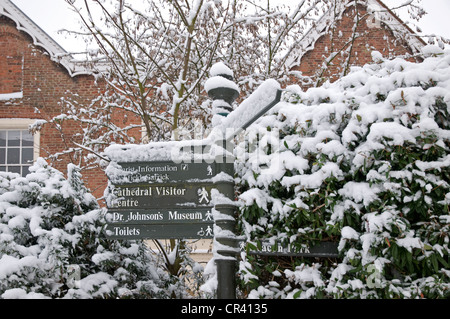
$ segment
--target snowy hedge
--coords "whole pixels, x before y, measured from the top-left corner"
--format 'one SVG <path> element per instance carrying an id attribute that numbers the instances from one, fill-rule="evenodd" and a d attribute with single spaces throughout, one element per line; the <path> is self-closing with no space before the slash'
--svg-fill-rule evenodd
<path id="1" fill-rule="evenodd" d="M 422 63 L 411 63 L 402 59 L 384 60 L 379 53 L 373 52 L 373 63 L 360 68 L 354 68 L 350 74 L 334 83 L 302 92 L 299 87 L 289 87 L 290 95 L 270 113 L 250 128 L 247 142 L 240 145 L 241 159 L 238 168 L 241 192 L 240 199 L 244 204 L 240 212 L 242 233 L 252 241 L 260 239 L 283 242 L 305 247 L 321 241 L 333 241 L 338 243 L 339 258 L 333 259 L 255 257 L 243 252 L 240 267 L 241 287 L 249 297 L 276 298 L 450 298 L 449 232 L 450 174 L 450 52 L 427 46 L 424 51 L 426 57 Z"/>
<path id="2" fill-rule="evenodd" d="M 64 178 L 62 173 L 52 168 L 40 158 L 30 169 L 31 173 L 24 178 L 12 173 L 0 173 L 0 298 L 117 298 L 148 297 L 169 298 L 174 295 L 179 296 L 180 285 L 175 278 L 169 278 L 166 272 L 156 266 L 155 262 L 143 242 L 119 241 L 107 240 L 101 231 L 105 224 L 105 210 L 99 207 L 97 201 L 83 186 L 78 168 L 70 163 L 68 167 L 68 179 Z"/>

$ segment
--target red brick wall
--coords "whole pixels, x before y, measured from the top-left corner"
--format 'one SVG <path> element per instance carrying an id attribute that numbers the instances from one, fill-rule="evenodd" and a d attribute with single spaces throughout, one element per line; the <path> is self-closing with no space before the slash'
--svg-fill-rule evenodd
<path id="1" fill-rule="evenodd" d="M 378 26 L 374 24 L 374 20 L 367 12 L 363 6 L 358 6 L 359 16 L 364 18 L 359 22 L 356 31 L 359 36 L 352 41 L 353 30 L 356 11 L 354 7 L 349 7 L 344 13 L 341 20 L 337 22 L 335 28 L 330 28 L 331 34 L 327 34 L 320 37 L 314 44 L 314 49 L 305 53 L 301 59 L 299 66 L 292 69 L 295 71 L 301 71 L 303 76 L 309 76 L 313 77 L 314 85 L 319 86 L 327 80 L 334 81 L 344 74 L 348 73 L 348 66 L 361 66 L 372 61 L 371 51 L 379 51 L 385 58 L 390 58 L 412 53 L 406 43 L 396 38 L 388 28 L 381 23 Z M 326 60 L 333 52 L 339 52 L 333 60 L 324 67 Z M 295 82 L 297 80 L 293 77 L 291 81 Z M 350 64 L 346 63 L 349 58 Z"/>

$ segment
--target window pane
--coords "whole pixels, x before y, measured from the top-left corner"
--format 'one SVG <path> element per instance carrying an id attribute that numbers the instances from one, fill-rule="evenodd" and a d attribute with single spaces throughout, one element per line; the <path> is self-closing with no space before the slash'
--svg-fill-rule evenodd
<path id="1" fill-rule="evenodd" d="M 23 166 L 22 169 L 22 174 L 20 174 L 24 177 L 30 173 L 29 170 L 29 166 Z"/>
<path id="2" fill-rule="evenodd" d="M 0 148 L 0 164 L 5 164 L 6 162 L 6 149 L 4 148 Z"/>
<path id="3" fill-rule="evenodd" d="M 19 164 L 20 162 L 20 149 L 18 148 L 8 148 L 7 153 L 7 164 Z"/>
<path id="4" fill-rule="evenodd" d="M 20 131 L 8 131 L 8 146 L 20 146 Z"/>
<path id="5" fill-rule="evenodd" d="M 6 146 L 7 135 L 7 131 L 0 131 L 0 146 Z"/>
<path id="6" fill-rule="evenodd" d="M 23 148 L 22 151 L 22 159 L 21 163 L 24 164 L 28 164 L 32 162 L 33 160 L 33 149 L 31 148 Z"/>
<path id="7" fill-rule="evenodd" d="M 22 130 L 22 146 L 33 146 L 34 144 L 34 139 L 33 135 L 29 132 L 24 130 L 23 132 Z"/>
<path id="8" fill-rule="evenodd" d="M 20 166 L 9 166 L 8 168 L 8 172 L 19 173 L 20 175 Z"/>
<path id="9" fill-rule="evenodd" d="M 6 166 L 0 166 L 0 171 L 6 172 Z"/>

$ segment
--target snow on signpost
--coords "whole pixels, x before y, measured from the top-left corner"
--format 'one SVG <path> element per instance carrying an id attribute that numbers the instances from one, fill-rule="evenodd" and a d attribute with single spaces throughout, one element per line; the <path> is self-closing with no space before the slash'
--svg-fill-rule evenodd
<path id="1" fill-rule="evenodd" d="M 269 79 L 264 82 L 245 100 L 232 112 L 218 124 L 214 128 L 210 135 L 214 140 L 214 136 L 225 137 L 225 141 L 229 141 L 234 137 L 245 130 L 247 128 L 255 121 L 279 102 L 281 98 L 281 90 L 280 85 L 276 80 Z"/>

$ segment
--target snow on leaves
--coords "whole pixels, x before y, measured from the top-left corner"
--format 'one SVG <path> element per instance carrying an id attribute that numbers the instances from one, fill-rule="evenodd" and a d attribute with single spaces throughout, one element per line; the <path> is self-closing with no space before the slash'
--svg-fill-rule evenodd
<path id="1" fill-rule="evenodd" d="M 449 158 L 450 52 L 427 46 L 424 62 L 412 63 L 402 59 L 384 60 L 380 54 L 373 54 L 375 63 L 356 68 L 348 75 L 332 84 L 328 83 L 319 88 L 312 88 L 304 92 L 297 86 L 288 87 L 284 99 L 273 111 L 250 128 L 259 134 L 247 133 L 254 139 L 262 139 L 265 131 L 271 134 L 278 131 L 280 148 L 260 147 L 252 152 L 262 152 L 267 157 L 261 166 L 251 162 L 251 154 L 238 163 L 243 205 L 241 212 L 243 233 L 250 239 L 282 240 L 299 245 L 310 245 L 318 241 L 339 241 L 340 258 L 332 263 L 325 261 L 298 260 L 291 266 L 276 261 L 261 263 L 252 256 L 243 254 L 244 262 L 241 266 L 243 285 L 253 297 L 283 298 L 334 297 L 378 298 L 449 297 L 449 229 L 450 165 Z M 282 172 L 281 176 L 263 174 L 267 171 L 267 163 L 277 163 L 278 168 L 270 167 L 270 171 Z M 272 285 L 264 280 L 275 271 L 278 285 Z M 369 281 L 375 270 L 377 278 L 375 286 Z"/>
<path id="2" fill-rule="evenodd" d="M 83 185 L 79 171 L 75 165 L 69 164 L 67 179 L 58 171 L 51 167 L 41 158 L 30 169 L 31 173 L 24 177 L 11 173 L 0 172 L 0 298 L 84 298 L 94 298 L 146 296 L 165 298 L 183 293 L 183 284 L 178 285 L 157 267 L 156 261 L 149 253 L 143 242 L 122 242 L 106 240 L 103 231 L 105 220 L 105 212 Z M 75 277 L 71 277 L 70 267 L 78 269 Z"/>

